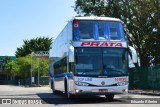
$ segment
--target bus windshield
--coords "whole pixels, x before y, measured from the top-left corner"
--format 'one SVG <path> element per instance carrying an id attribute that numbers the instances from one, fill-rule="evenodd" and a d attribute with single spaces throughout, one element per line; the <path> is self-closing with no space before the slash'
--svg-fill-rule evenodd
<path id="1" fill-rule="evenodd" d="M 119 40 L 124 41 L 124 34 L 122 24 L 121 22 L 105 21 L 95 21 L 91 20 L 93 21 L 78 20 L 74 20 L 73 25 L 73 37 L 75 41 L 87 39 L 94 40 Z"/>
<path id="2" fill-rule="evenodd" d="M 76 48 L 75 51 L 75 57 L 76 61 L 75 68 L 75 72 L 74 74 L 78 76 L 105 76 L 110 77 L 123 76 L 127 75 L 128 61 L 127 62 L 128 54 L 125 48 L 88 48 L 84 47 L 82 48 Z"/>

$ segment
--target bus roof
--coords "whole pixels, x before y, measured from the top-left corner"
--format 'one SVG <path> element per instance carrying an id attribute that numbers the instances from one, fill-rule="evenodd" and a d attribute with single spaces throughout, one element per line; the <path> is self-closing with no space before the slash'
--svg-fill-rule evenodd
<path id="1" fill-rule="evenodd" d="M 86 16 L 88 17 L 85 16 L 83 17 L 74 17 L 73 21 L 74 20 L 102 20 L 115 21 L 122 21 L 120 19 L 116 18 L 107 17 L 103 17 L 91 16 Z"/>

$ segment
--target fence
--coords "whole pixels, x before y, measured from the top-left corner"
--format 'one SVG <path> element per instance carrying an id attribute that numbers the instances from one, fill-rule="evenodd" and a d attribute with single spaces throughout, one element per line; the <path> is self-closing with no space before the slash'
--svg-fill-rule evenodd
<path id="1" fill-rule="evenodd" d="M 149 67 L 141 67 L 134 69 L 130 69 L 129 72 L 129 89 L 134 89 L 151 90 L 160 90 L 160 65 L 158 65 L 156 66 L 151 67 L 153 68 Z M 0 80 L 0 86 L 1 84 L 12 85 L 31 85 L 31 78 L 25 78 L 27 79 L 11 80 Z M 40 85 L 48 85 L 49 83 L 49 77 L 40 77 L 39 82 Z M 38 83 L 37 78 L 35 78 L 35 82 L 33 84 L 37 85 Z"/>
<path id="2" fill-rule="evenodd" d="M 31 85 L 31 79 L 32 78 L 24 78 L 26 79 L 12 80 L 0 80 L 0 85 L 23 85 L 27 86 Z M 49 83 L 49 77 L 45 76 L 47 77 L 40 77 L 39 82 L 40 85 L 48 85 Z M 32 83 L 33 84 L 37 85 L 38 84 L 38 80 L 36 76 L 35 81 L 36 82 Z"/>
<path id="3" fill-rule="evenodd" d="M 142 67 L 135 69 L 131 69 L 129 73 L 129 89 L 135 89 L 150 90 L 160 90 L 160 65 L 156 65 L 158 66 L 148 67 Z"/>

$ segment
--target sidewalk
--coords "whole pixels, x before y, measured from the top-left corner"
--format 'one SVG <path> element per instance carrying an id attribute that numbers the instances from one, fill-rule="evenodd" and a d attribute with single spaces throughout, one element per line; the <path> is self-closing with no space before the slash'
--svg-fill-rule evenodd
<path id="1" fill-rule="evenodd" d="M 160 96 L 160 90 L 157 91 L 156 89 L 153 93 L 153 90 L 128 90 L 128 93 L 133 94 L 137 94 L 146 95 L 159 96 Z"/>

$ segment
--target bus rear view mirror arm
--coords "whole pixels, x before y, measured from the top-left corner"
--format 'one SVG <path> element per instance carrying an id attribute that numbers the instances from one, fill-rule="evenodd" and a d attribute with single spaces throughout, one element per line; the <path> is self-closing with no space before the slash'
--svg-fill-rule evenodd
<path id="1" fill-rule="evenodd" d="M 69 49 L 69 54 L 68 52 L 69 56 L 69 62 L 74 62 L 74 47 L 71 45 Z"/>
<path id="2" fill-rule="evenodd" d="M 137 59 L 138 60 L 136 51 L 133 47 L 129 46 L 128 45 L 129 50 L 133 63 L 137 63 Z"/>

